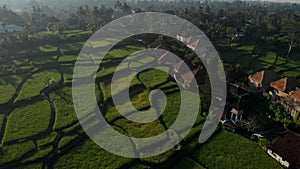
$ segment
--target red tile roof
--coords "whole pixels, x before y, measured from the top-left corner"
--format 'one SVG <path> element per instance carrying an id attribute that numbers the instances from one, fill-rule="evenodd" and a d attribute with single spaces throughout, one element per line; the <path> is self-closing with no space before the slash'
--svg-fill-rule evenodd
<path id="1" fill-rule="evenodd" d="M 271 82 L 279 79 L 279 77 L 275 72 L 268 70 L 263 70 L 265 71 L 256 72 L 258 73 L 249 76 L 248 79 L 252 82 L 257 83 L 260 87 L 264 87 L 270 83 Z"/>
<path id="2" fill-rule="evenodd" d="M 195 41 L 187 45 L 187 46 L 193 50 L 195 50 L 197 47 L 200 41 L 200 39 L 199 39 Z"/>
<path id="3" fill-rule="evenodd" d="M 284 92 L 285 92 L 289 91 L 294 90 L 298 87 L 300 87 L 300 83 L 294 78 L 288 77 L 284 78 L 283 78 L 277 81 L 273 82 L 270 83 L 270 86 L 279 91 Z"/>
<path id="4" fill-rule="evenodd" d="M 178 40 L 183 42 L 184 43 L 190 43 L 190 42 L 192 38 L 192 36 L 191 36 L 187 38 L 183 36 L 177 35 L 177 38 Z"/>
<path id="5" fill-rule="evenodd" d="M 290 94 L 292 97 L 293 98 L 297 101 L 299 101 L 300 103 L 300 90 L 296 90 L 298 91 L 291 92 Z"/>
<path id="6" fill-rule="evenodd" d="M 182 78 L 183 79 L 189 83 L 191 83 L 194 78 L 195 75 L 199 72 L 200 68 L 199 66 L 198 68 L 192 71 L 190 71 L 186 73 L 181 76 Z"/>
<path id="7" fill-rule="evenodd" d="M 180 71 L 180 67 L 181 68 L 184 62 L 183 60 L 179 62 L 172 67 L 174 67 L 174 71 L 177 73 L 181 72 Z"/>

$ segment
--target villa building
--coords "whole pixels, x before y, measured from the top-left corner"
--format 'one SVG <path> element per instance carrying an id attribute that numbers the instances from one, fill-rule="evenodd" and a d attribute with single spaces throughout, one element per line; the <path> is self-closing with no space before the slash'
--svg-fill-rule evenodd
<path id="1" fill-rule="evenodd" d="M 298 95 L 299 97 L 299 91 L 296 91 L 300 89 L 300 84 L 295 78 L 287 77 L 286 77 L 274 82 L 272 82 L 270 83 L 271 91 L 270 89 L 269 93 L 272 97 L 272 101 L 280 104 L 291 112 L 291 116 L 294 117 L 296 117 L 297 111 L 299 111 L 299 104 L 297 104 L 299 101 Z"/>
<path id="2" fill-rule="evenodd" d="M 249 76 L 248 78 L 249 82 L 249 86 L 253 89 L 255 90 L 253 91 L 261 92 L 269 88 L 270 82 L 276 81 L 277 80 L 281 78 L 274 72 L 269 70 L 264 70 L 259 72 L 258 72 L 255 74 Z"/>
<path id="3" fill-rule="evenodd" d="M 297 113 L 300 112 L 300 90 L 296 90 L 298 91 L 294 91 L 290 93 L 290 96 L 293 102 L 293 103 L 291 107 L 291 114 L 293 118 L 296 118 L 297 117 Z"/>

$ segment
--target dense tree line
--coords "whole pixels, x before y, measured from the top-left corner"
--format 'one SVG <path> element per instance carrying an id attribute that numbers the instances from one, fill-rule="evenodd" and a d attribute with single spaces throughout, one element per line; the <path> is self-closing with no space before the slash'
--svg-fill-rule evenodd
<path id="1" fill-rule="evenodd" d="M 235 35 L 242 31 L 248 40 L 250 40 L 267 43 L 269 47 L 274 48 L 278 56 L 284 56 L 288 63 L 290 55 L 294 49 L 299 50 L 300 18 L 300 5 L 294 4 L 284 4 L 237 1 L 232 2 L 196 1 L 178 1 L 174 2 L 156 1 L 146 1 L 134 0 L 129 2 L 119 1 L 115 1 L 113 6 L 96 6 L 82 5 L 70 11 L 64 10 L 55 13 L 51 16 L 49 16 L 51 9 L 49 6 L 44 6 L 34 2 L 30 11 L 24 11 L 21 13 L 16 13 L 10 10 L 5 6 L 1 7 L 0 11 L 2 18 L 0 18 L 1 25 L 14 24 L 18 24 L 22 23 L 26 28 L 23 33 L 9 34 L 1 34 L 0 41 L 0 48 L 5 43 L 6 46 L 14 42 L 9 39 L 17 39 L 11 36 L 18 36 L 18 39 L 28 39 L 28 35 L 36 33 L 42 30 L 55 31 L 58 35 L 62 35 L 65 30 L 71 25 L 79 29 L 84 29 L 94 31 L 98 30 L 102 26 L 116 18 L 133 13 L 148 11 L 164 12 L 174 14 L 184 18 L 190 21 L 204 31 L 212 41 L 224 41 L 229 43 L 235 40 Z"/>

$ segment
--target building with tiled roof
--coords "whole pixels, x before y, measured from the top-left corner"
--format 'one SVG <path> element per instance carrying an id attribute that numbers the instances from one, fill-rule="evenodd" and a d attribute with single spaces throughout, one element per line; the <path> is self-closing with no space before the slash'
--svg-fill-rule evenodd
<path id="1" fill-rule="evenodd" d="M 200 39 L 197 40 L 187 45 L 190 49 L 195 50 L 197 48 L 200 41 Z"/>
<path id="2" fill-rule="evenodd" d="M 286 77 L 281 79 L 270 83 L 270 86 L 272 89 L 269 93 L 272 97 L 273 102 L 281 103 L 280 104 L 291 112 L 291 116 L 295 118 L 297 114 L 297 112 L 300 112 L 300 107 L 297 100 L 300 98 L 298 98 L 299 94 L 298 91 L 296 91 L 300 89 L 300 83 L 294 78 L 290 77 Z"/>
<path id="3" fill-rule="evenodd" d="M 194 78 L 198 73 L 200 69 L 200 67 L 197 68 L 197 69 L 187 72 L 182 75 L 181 74 L 181 78 L 185 81 L 184 82 L 188 84 L 192 83 L 192 81 Z"/>
<path id="4" fill-rule="evenodd" d="M 183 59 L 182 61 L 179 62 L 174 65 L 173 66 L 175 74 L 176 73 L 180 73 L 180 70 L 182 66 L 184 63 Z"/>
<path id="5" fill-rule="evenodd" d="M 275 72 L 268 70 L 264 70 L 262 71 L 261 71 L 249 76 L 248 79 L 250 83 L 250 85 L 254 87 L 254 88 L 261 89 L 265 89 L 269 87 L 270 82 L 272 82 L 279 79 L 280 78 Z"/>
<path id="6" fill-rule="evenodd" d="M 299 90 L 291 92 L 290 94 L 292 98 L 293 98 L 295 102 L 299 102 L 300 104 L 300 88 Z M 299 111 L 300 111 L 300 110 L 299 109 Z"/>
<path id="7" fill-rule="evenodd" d="M 298 88 L 300 87 L 300 83 L 294 78 L 290 77 L 286 77 L 281 79 L 270 83 L 270 86 L 279 92 L 282 92 L 287 93 L 294 90 L 298 87 Z"/>
<path id="8" fill-rule="evenodd" d="M 295 118 L 297 117 L 297 113 L 300 112 L 300 89 L 295 91 L 294 91 L 290 93 L 290 96 L 293 103 L 291 107 L 291 116 Z"/>
<path id="9" fill-rule="evenodd" d="M 192 36 L 191 36 L 187 38 L 183 36 L 177 35 L 176 37 L 178 38 L 176 39 L 184 43 L 188 43 L 186 44 L 190 43 L 191 39 L 192 41 Z"/>

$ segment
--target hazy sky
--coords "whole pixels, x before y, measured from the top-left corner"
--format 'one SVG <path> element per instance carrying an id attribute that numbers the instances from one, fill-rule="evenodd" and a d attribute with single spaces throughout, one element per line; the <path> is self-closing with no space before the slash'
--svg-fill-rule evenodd
<path id="1" fill-rule="evenodd" d="M 287 2 L 296 3 L 300 3 L 300 0 L 264 0 L 266 1 L 279 2 Z"/>

